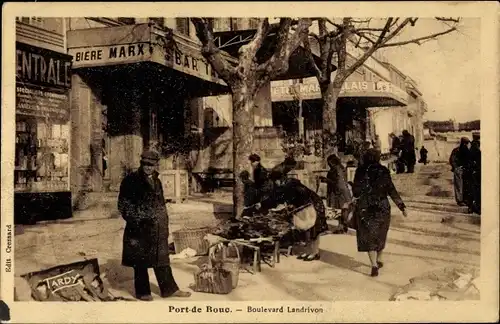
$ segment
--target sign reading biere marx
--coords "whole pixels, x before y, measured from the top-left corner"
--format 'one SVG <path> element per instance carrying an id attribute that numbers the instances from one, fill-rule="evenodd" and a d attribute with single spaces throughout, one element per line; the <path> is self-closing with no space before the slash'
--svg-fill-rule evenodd
<path id="1" fill-rule="evenodd" d="M 149 60 L 151 56 L 150 43 L 136 43 L 133 44 L 109 46 L 87 47 L 82 49 L 80 48 L 73 48 L 68 50 L 70 55 L 74 57 L 73 66 L 75 68 L 99 65 L 106 65 L 141 62 Z"/>

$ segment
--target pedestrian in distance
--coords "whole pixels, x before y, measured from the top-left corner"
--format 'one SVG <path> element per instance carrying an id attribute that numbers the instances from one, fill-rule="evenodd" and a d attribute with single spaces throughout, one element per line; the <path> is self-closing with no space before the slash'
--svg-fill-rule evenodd
<path id="1" fill-rule="evenodd" d="M 141 156 L 141 161 L 139 169 L 126 176 L 121 184 L 118 200 L 118 209 L 126 222 L 123 241 L 122 266 L 133 267 L 134 271 L 134 281 L 136 298 L 143 301 L 152 301 L 148 271 L 148 268 L 153 268 L 160 288 L 161 297 L 189 297 L 191 293 L 180 290 L 174 278 L 170 264 L 168 242 L 169 229 L 166 205 L 161 182 L 158 177 L 157 169 L 160 155 L 154 151 L 145 151 Z"/>
<path id="2" fill-rule="evenodd" d="M 405 217 L 407 216 L 406 207 L 395 187 L 392 181 L 389 170 L 384 166 L 380 164 L 380 151 L 373 149 L 369 149 L 365 154 L 364 159 L 364 164 L 356 169 L 352 190 L 355 201 L 354 206 L 353 226 L 356 230 L 357 246 L 359 252 L 367 252 L 372 267 L 371 276 L 378 276 L 379 269 L 383 267 L 383 251 L 385 246 L 391 218 L 391 209 L 388 198 L 389 195 L 393 201 L 402 212 Z"/>
<path id="3" fill-rule="evenodd" d="M 403 161 L 406 166 L 406 172 L 409 173 L 414 173 L 414 167 L 416 163 L 415 140 L 414 136 L 410 134 L 407 130 L 403 130 L 402 135 L 402 154 L 401 156 Z"/>
<path id="4" fill-rule="evenodd" d="M 418 162 L 421 163 L 423 163 L 425 166 L 428 162 L 428 151 L 423 144 L 420 150 L 420 158 Z"/>

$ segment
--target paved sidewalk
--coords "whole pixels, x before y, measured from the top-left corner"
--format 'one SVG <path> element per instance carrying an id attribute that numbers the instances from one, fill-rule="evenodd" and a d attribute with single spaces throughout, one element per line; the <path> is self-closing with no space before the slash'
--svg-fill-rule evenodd
<path id="1" fill-rule="evenodd" d="M 264 264 L 262 273 L 253 275 L 245 272 L 240 273 L 239 287 L 229 295 L 193 294 L 192 300 L 374 300 L 387 301 L 397 287 L 407 283 L 409 278 L 427 271 L 454 264 L 480 265 L 480 230 L 479 226 L 463 223 L 445 223 L 414 221 L 412 216 L 404 220 L 395 210 L 386 253 L 386 265 L 377 279 L 367 276 L 370 270 L 367 255 L 357 252 L 354 233 L 346 235 L 326 235 L 321 238 L 322 260 L 308 263 L 290 257 L 282 257 L 282 262 L 273 269 Z M 28 227 L 23 235 L 16 236 L 15 267 L 17 294 L 21 300 L 30 300 L 29 291 L 19 278 L 21 274 L 87 258 L 98 258 L 101 269 L 115 294 L 130 297 L 133 289 L 132 270 L 120 265 L 124 222 L 119 218 L 106 218 L 70 223 Z M 193 281 L 193 273 L 203 259 L 172 260 L 175 277 L 180 287 L 186 289 Z M 192 210 L 186 213 L 171 213 L 172 231 L 183 226 L 184 221 L 212 222 L 217 220 L 210 213 Z M 154 275 L 151 279 L 154 294 L 158 292 Z M 21 239 L 25 234 L 34 240 Z"/>

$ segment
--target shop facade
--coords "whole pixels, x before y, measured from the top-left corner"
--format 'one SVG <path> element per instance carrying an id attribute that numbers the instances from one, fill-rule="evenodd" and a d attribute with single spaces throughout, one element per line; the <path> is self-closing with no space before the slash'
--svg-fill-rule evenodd
<path id="1" fill-rule="evenodd" d="M 341 141 L 338 152 L 344 155 L 351 155 L 353 151 L 353 142 L 374 139 L 375 133 L 369 119 L 369 110 L 375 107 L 399 107 L 408 103 L 406 92 L 398 86 L 391 82 L 389 78 L 383 78 L 369 70 L 365 65 L 359 69 L 346 80 L 341 90 L 337 105 L 337 125 Z M 273 82 L 272 89 L 273 113 L 273 124 L 281 127 L 290 133 L 298 134 L 300 127 L 304 129 L 303 135 L 310 143 L 320 139 L 322 127 L 322 115 L 321 94 L 317 80 L 314 77 L 297 81 L 292 80 Z M 302 101 L 302 117 L 299 113 L 298 101 Z M 303 126 L 298 124 L 302 120 Z"/>
<path id="2" fill-rule="evenodd" d="M 64 53 L 63 38 L 61 34 L 29 24 L 34 17 L 16 19 L 16 125 L 15 144 L 14 195 L 14 214 L 16 223 L 31 223 L 41 220 L 71 217 L 72 212 L 70 184 L 71 163 L 70 158 L 71 143 L 70 110 L 71 70 L 72 57 Z"/>
<path id="3" fill-rule="evenodd" d="M 188 171 L 193 168 L 192 156 L 200 149 L 200 130 L 203 126 L 202 97 L 228 93 L 228 87 L 212 70 L 210 65 L 201 55 L 199 43 L 190 38 L 154 24 L 145 23 L 119 26 L 69 30 L 67 34 L 68 53 L 73 56 L 72 97 L 71 107 L 72 115 L 71 127 L 74 137 L 72 144 L 72 174 L 71 181 L 74 203 L 78 205 L 80 197 L 85 197 L 86 192 L 118 191 L 121 180 L 129 172 L 138 167 L 142 151 L 149 148 L 158 150 L 162 156 L 160 163 L 160 175 L 167 198 L 177 199 L 188 195 Z"/>

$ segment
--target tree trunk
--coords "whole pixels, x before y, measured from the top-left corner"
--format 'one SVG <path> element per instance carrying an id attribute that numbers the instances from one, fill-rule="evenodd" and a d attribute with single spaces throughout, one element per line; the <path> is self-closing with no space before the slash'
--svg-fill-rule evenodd
<path id="1" fill-rule="evenodd" d="M 341 89 L 341 84 L 337 85 L 329 82 L 324 84 L 320 84 L 320 88 L 322 96 L 323 104 L 323 155 L 325 158 L 332 154 L 337 152 L 338 145 L 337 141 L 338 139 L 336 135 L 337 131 L 337 103 L 338 99 Z"/>
<path id="2" fill-rule="evenodd" d="M 254 98 L 254 92 L 250 90 L 248 86 L 244 85 L 238 87 L 234 87 L 232 95 L 233 113 L 233 174 L 235 182 L 233 189 L 233 215 L 238 218 L 243 210 L 244 197 L 243 186 L 239 175 L 243 170 L 248 170 L 249 164 L 248 156 L 252 153 L 252 148 L 254 128 L 254 118 L 253 114 Z"/>

